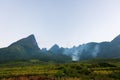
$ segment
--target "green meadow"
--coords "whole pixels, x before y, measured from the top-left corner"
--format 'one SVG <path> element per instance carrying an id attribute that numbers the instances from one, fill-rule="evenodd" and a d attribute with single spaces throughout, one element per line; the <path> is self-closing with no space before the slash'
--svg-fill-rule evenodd
<path id="1" fill-rule="evenodd" d="M 9 62 L 3 63 L 0 64 L 0 80 L 120 80 L 120 59 L 95 59 L 91 60 L 88 60 L 76 62 L 61 63 L 47 62 L 42 62 L 38 60 L 22 61 Z"/>

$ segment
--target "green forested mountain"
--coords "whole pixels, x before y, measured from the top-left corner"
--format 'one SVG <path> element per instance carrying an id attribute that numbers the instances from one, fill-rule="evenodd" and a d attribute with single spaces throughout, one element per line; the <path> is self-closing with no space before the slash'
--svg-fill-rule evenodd
<path id="1" fill-rule="evenodd" d="M 0 61 L 4 61 L 15 60 L 27 60 L 27 59 L 36 57 L 40 52 L 40 50 L 36 42 L 34 35 L 31 35 L 26 38 L 24 38 L 16 42 L 5 48 L 0 49 Z"/>
<path id="2" fill-rule="evenodd" d="M 26 38 L 24 38 L 16 42 L 15 42 L 9 46 L 5 48 L 1 48 L 0 51 L 0 62 L 12 61 L 19 60 L 24 60 L 37 59 L 43 61 L 51 61 L 64 62 L 68 60 L 71 60 L 71 58 L 67 56 L 62 54 L 63 53 L 59 54 L 53 54 L 53 53 L 49 51 L 45 52 L 42 52 L 38 46 L 38 45 L 34 36 L 35 35 L 31 35 Z M 62 59 L 63 58 L 65 59 Z"/>
<path id="3" fill-rule="evenodd" d="M 86 44 L 80 45 L 77 47 L 74 46 L 73 48 L 66 48 L 58 47 L 60 46 L 56 44 L 54 45 L 48 50 L 46 48 L 42 49 L 39 48 L 36 40 L 34 36 L 35 35 L 31 35 L 27 37 L 17 41 L 13 43 L 7 47 L 5 48 L 1 48 L 0 51 L 0 62 L 12 61 L 21 60 L 27 60 L 36 59 L 42 61 L 48 62 L 49 61 L 59 62 L 61 63 L 70 61 L 75 60 L 83 60 L 97 58 L 120 58 L 120 35 L 118 36 L 110 42 L 100 42 L 102 43 L 91 42 Z"/>

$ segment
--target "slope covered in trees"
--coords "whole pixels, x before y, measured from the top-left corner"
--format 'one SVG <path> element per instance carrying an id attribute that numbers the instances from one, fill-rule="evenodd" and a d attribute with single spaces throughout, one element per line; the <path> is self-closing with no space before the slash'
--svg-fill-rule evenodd
<path id="1" fill-rule="evenodd" d="M 3 62 L 11 61 L 24 60 L 39 59 L 38 60 L 47 62 L 52 61 L 60 63 L 68 62 L 74 60 L 74 61 L 85 60 L 96 58 L 120 58 L 120 35 L 119 35 L 114 39 L 110 42 L 102 42 L 100 43 L 92 42 L 85 44 L 77 46 L 79 47 L 74 46 L 73 48 L 68 48 L 58 47 L 60 46 L 56 44 L 53 46 L 48 50 L 46 48 L 42 49 L 39 48 L 36 40 L 34 35 L 31 35 L 27 37 L 17 41 L 13 43 L 9 46 L 5 48 L 1 48 L 0 51 L 0 60 L 1 64 Z"/>

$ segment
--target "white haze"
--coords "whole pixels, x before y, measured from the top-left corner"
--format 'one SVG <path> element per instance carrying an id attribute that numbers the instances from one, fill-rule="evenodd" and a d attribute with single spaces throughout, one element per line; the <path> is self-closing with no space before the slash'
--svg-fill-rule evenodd
<path id="1" fill-rule="evenodd" d="M 89 53 L 93 57 L 95 58 L 97 55 L 99 51 L 99 45 L 98 44 L 95 44 L 93 47 L 88 43 L 88 44 L 84 44 L 77 47 L 73 47 L 73 48 L 67 48 L 64 50 L 64 54 L 71 56 L 73 61 L 77 61 L 80 60 L 82 56 L 82 54 L 88 55 L 83 52 L 86 52 Z M 91 47 L 92 47 L 92 48 Z"/>

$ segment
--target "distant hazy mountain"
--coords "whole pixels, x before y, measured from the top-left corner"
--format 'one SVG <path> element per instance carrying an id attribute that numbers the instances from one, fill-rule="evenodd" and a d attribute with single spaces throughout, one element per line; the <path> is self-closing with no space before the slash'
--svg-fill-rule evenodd
<path id="1" fill-rule="evenodd" d="M 100 50 L 97 57 L 104 58 L 118 58 L 119 57 L 120 59 L 120 35 L 119 35 L 110 42 L 103 42 L 99 44 L 100 46 Z"/>
<path id="2" fill-rule="evenodd" d="M 66 48 L 58 47 L 60 46 L 56 44 L 54 45 L 48 50 L 45 48 L 44 48 L 40 50 L 40 48 L 39 48 L 35 38 L 34 35 L 31 35 L 26 38 L 24 38 L 15 42 L 9 46 L 5 48 L 1 48 L 0 51 L 0 62 L 10 61 L 19 60 L 23 60 L 38 59 L 42 61 L 48 61 L 63 62 L 67 62 L 72 60 L 76 61 L 79 60 L 83 60 L 97 58 L 120 58 L 120 35 L 119 35 L 110 42 L 100 42 L 102 43 L 91 42 L 86 44 L 78 45 L 80 46 L 75 46 L 71 48 Z"/>
<path id="3" fill-rule="evenodd" d="M 43 52 L 47 52 L 47 49 L 46 48 L 42 48 L 41 51 Z"/>
<path id="4" fill-rule="evenodd" d="M 82 60 L 96 58 L 120 58 L 120 35 L 119 35 L 110 42 L 103 42 L 99 43 L 91 42 L 86 44 L 80 45 L 77 47 L 70 48 L 64 49 L 64 54 L 69 55 L 71 56 L 73 60 Z"/>
<path id="5" fill-rule="evenodd" d="M 79 45 L 78 47 L 68 48 L 64 49 L 64 54 L 69 55 L 71 56 L 73 60 L 82 60 L 87 59 L 96 58 L 97 55 L 99 51 L 99 44 L 94 42 L 90 42 L 92 43 L 82 44 L 84 45 Z"/>
<path id="6" fill-rule="evenodd" d="M 118 35 L 118 36 L 114 38 L 111 42 L 112 44 L 116 45 L 120 45 L 120 35 Z"/>
<path id="7" fill-rule="evenodd" d="M 48 51 L 50 51 L 52 53 L 59 54 L 63 54 L 64 50 L 64 48 L 60 47 L 58 47 L 60 46 L 56 44 L 52 46 Z"/>
<path id="8" fill-rule="evenodd" d="M 54 45 L 48 50 L 54 53 L 57 53 L 59 50 L 60 49 L 58 45 L 56 44 Z"/>

